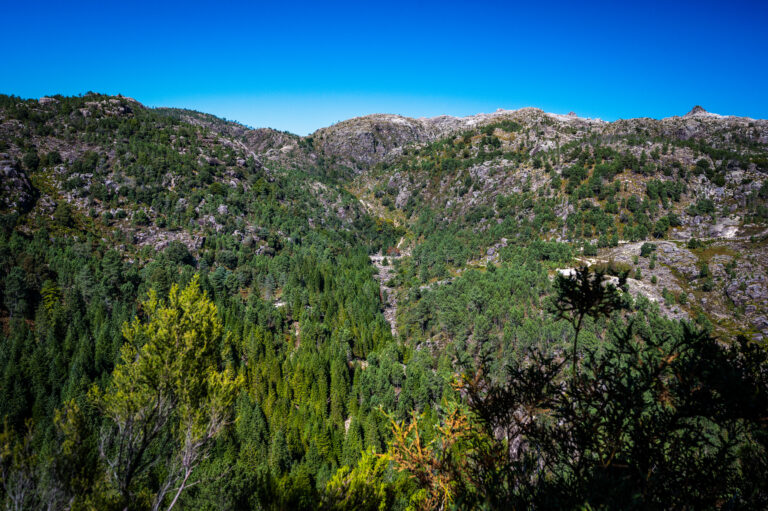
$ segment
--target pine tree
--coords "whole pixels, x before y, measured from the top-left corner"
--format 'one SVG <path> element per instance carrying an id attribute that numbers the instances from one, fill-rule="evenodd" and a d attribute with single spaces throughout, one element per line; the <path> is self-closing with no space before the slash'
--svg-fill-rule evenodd
<path id="1" fill-rule="evenodd" d="M 182 291 L 175 284 L 171 289 L 167 303 L 162 302 L 153 290 L 141 305 L 148 317 L 144 322 L 137 318 L 122 328 L 126 341 L 121 351 L 122 363 L 114 369 L 110 385 L 103 391 L 93 388 L 91 394 L 93 400 L 108 420 L 108 425 L 102 432 L 100 451 L 109 468 L 109 476 L 117 487 L 123 502 L 127 504 L 134 493 L 136 481 L 154 464 L 163 461 L 168 467 L 166 479 L 156 491 L 152 508 L 157 509 L 170 497 L 169 510 L 176 504 L 181 493 L 193 482 L 192 475 L 199 464 L 207 455 L 215 438 L 221 434 L 230 422 L 230 409 L 237 390 L 242 385 L 242 377 L 236 377 L 230 368 L 221 369 L 222 326 L 216 307 L 201 290 L 196 276 Z M 159 446 L 168 444 L 172 446 L 170 457 Z"/>
<path id="2" fill-rule="evenodd" d="M 570 322 L 574 329 L 574 335 L 572 351 L 572 372 L 575 377 L 577 367 L 578 339 L 585 317 L 589 316 L 596 319 L 600 316 L 608 316 L 612 311 L 626 307 L 616 286 L 610 283 L 604 284 L 604 272 L 598 271 L 592 274 L 587 266 L 576 269 L 574 274 L 566 276 L 560 273 L 556 276 L 555 285 L 556 294 L 551 305 L 551 310 L 558 319 L 565 319 Z M 619 288 L 626 284 L 626 274 L 622 274 L 619 279 Z"/>

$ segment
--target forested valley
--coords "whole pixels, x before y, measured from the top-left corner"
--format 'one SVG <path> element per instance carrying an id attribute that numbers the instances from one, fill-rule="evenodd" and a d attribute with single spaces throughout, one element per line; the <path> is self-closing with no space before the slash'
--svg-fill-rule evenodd
<path id="1" fill-rule="evenodd" d="M 252 129 L 199 112 L 145 107 L 129 98 L 91 94 L 35 100 L 0 95 L 0 500 L 7 509 L 92 510 L 227 509 L 768 509 L 768 288 L 768 122 L 715 116 L 696 109 L 685 117 L 602 122 L 527 109 L 442 122 L 378 116 L 348 120 L 303 137 L 268 129 Z"/>

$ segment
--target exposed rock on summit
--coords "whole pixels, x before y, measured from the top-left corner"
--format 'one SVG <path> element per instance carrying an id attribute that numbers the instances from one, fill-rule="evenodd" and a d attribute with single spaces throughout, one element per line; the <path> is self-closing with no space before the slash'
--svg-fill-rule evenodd
<path id="1" fill-rule="evenodd" d="M 699 115 L 705 115 L 709 113 L 704 108 L 699 105 L 695 105 L 685 116 L 685 117 L 689 117 Z"/>

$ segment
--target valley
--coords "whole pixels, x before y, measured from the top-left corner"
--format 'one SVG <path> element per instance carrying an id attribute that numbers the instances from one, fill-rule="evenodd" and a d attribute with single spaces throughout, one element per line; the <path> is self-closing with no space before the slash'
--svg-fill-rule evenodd
<path id="1" fill-rule="evenodd" d="M 698 106 L 682 116 L 605 121 L 526 108 L 462 117 L 410 118 L 382 113 L 341 121 L 304 137 L 266 128 L 254 129 L 192 110 L 147 107 L 130 98 L 89 93 L 83 96 L 0 97 L 0 410 L 3 420 L 0 465 L 28 491 L 22 509 L 149 509 L 176 505 L 168 492 L 177 487 L 183 509 L 439 509 L 461 497 L 472 507 L 576 507 L 619 508 L 634 498 L 651 508 L 701 497 L 704 508 L 728 498 L 745 508 L 767 502 L 763 483 L 765 464 L 765 349 L 768 326 L 768 120 L 712 114 Z M 562 311 L 564 296 L 583 266 L 597 306 Z M 635 447 L 646 441 L 656 457 L 647 461 Z M 14 489 L 7 483 L 0 496 L 10 502 Z"/>

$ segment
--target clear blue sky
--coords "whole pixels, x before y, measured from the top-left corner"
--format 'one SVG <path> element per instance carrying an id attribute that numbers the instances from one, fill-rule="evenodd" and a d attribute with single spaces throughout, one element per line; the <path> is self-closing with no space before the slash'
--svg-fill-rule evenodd
<path id="1" fill-rule="evenodd" d="M 768 118 L 768 1 L 670 2 L 602 2 L 579 6 L 579 2 L 444 2 L 425 3 L 396 1 L 305 4 L 297 1 L 243 2 L 22 2 L 1 0 L 3 58 L 0 62 L 0 92 L 27 97 L 93 91 L 130 96 L 148 105 L 190 107 L 258 127 L 267 126 L 303 134 L 345 118 L 379 111 L 413 116 L 464 115 L 501 108 L 539 107 L 549 111 L 613 119 L 641 116 L 660 117 L 683 114 L 697 103 L 714 112 Z"/>

